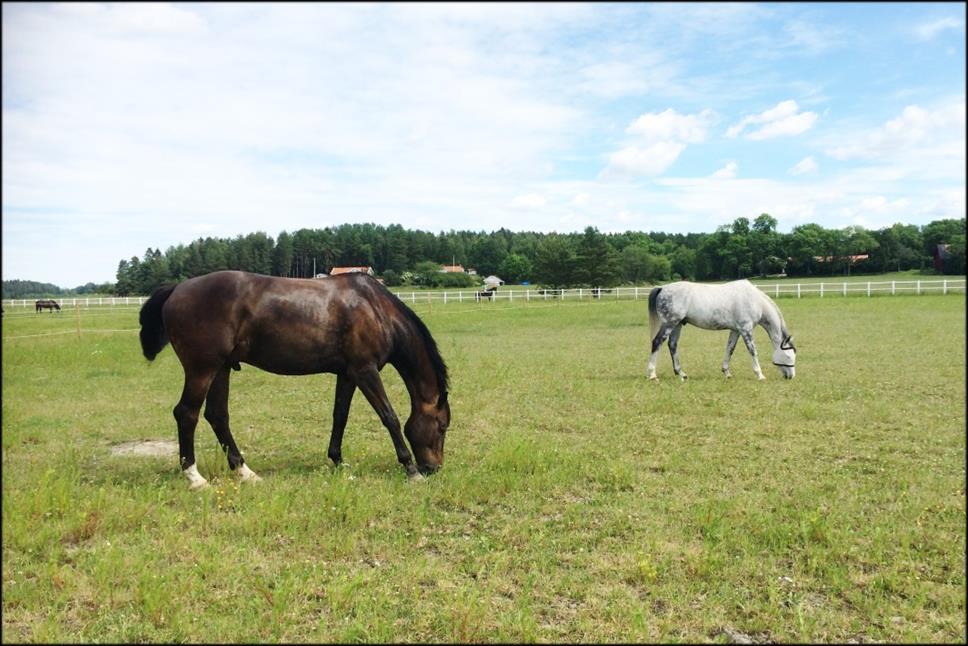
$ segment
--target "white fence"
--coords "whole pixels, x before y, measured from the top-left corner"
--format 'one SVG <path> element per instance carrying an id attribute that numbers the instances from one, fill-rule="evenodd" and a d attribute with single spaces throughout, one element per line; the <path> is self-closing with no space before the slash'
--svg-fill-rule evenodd
<path id="1" fill-rule="evenodd" d="M 71 308 L 78 307 L 85 308 L 123 306 L 141 306 L 148 297 L 142 296 L 131 296 L 129 297 L 87 297 L 53 298 L 63 308 Z M 34 309 L 36 299 L 3 299 L 2 304 L 4 308 L 24 307 Z"/>
<path id="2" fill-rule="evenodd" d="M 488 292 L 473 290 L 441 291 L 397 291 L 393 292 L 403 301 L 411 304 L 432 303 L 515 302 L 552 301 L 636 300 L 648 297 L 653 287 L 618 287 L 609 289 L 582 288 L 570 289 L 533 289 L 511 288 Z M 966 293 L 966 278 L 949 278 L 945 279 L 871 282 L 856 281 L 793 283 L 789 282 L 759 283 L 756 286 L 774 298 L 832 297 L 857 295 L 870 297 L 875 295 L 934 294 Z M 62 308 L 88 308 L 123 306 L 141 306 L 147 297 L 77 297 L 56 299 Z M 3 308 L 34 308 L 35 299 L 3 299 Z"/>
<path id="3" fill-rule="evenodd" d="M 515 288 L 499 290 L 486 295 L 477 291 L 411 292 L 396 291 L 396 295 L 406 302 L 414 304 L 425 303 L 481 302 L 502 300 L 509 302 L 549 301 L 557 299 L 570 301 L 599 300 L 635 300 L 648 297 L 653 287 L 619 287 L 608 289 L 585 288 L 569 289 L 525 289 Z M 966 278 L 953 279 L 867 282 L 821 282 L 801 283 L 779 282 L 770 284 L 760 283 L 755 285 L 774 298 L 790 297 L 801 298 L 809 296 L 829 297 L 855 295 L 866 295 L 935 294 L 966 293 Z"/>

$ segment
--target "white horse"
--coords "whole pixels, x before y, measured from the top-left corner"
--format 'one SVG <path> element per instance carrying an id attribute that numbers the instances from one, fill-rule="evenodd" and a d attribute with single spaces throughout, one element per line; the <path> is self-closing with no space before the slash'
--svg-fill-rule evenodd
<path id="1" fill-rule="evenodd" d="M 731 330 L 722 367 L 725 377 L 730 378 L 729 362 L 739 337 L 742 336 L 752 357 L 753 370 L 760 381 L 765 379 L 760 367 L 752 334 L 756 325 L 761 325 L 767 332 L 774 348 L 773 361 L 785 378 L 792 379 L 795 375 L 796 350 L 779 308 L 771 298 L 747 280 L 740 280 L 722 284 L 704 284 L 681 281 L 653 289 L 649 296 L 649 314 L 653 338 L 651 354 L 648 365 L 649 379 L 657 380 L 655 368 L 658 351 L 667 338 L 675 373 L 682 380 L 686 379 L 678 354 L 678 341 L 683 325 L 688 323 L 707 330 Z"/>

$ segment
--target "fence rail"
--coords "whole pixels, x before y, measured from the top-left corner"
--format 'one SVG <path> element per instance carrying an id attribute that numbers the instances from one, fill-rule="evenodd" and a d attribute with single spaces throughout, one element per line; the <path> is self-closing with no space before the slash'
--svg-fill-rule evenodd
<path id="1" fill-rule="evenodd" d="M 636 300 L 648 297 L 653 287 L 618 287 L 612 288 L 537 289 L 507 289 L 484 293 L 478 290 L 432 291 L 394 291 L 403 302 L 414 304 L 423 303 L 454 303 L 495 301 L 520 302 L 565 300 L 569 301 L 618 300 Z M 875 295 L 934 294 L 966 293 L 966 278 L 936 280 L 884 281 L 830 281 L 802 283 L 779 282 L 775 283 L 756 283 L 757 287 L 774 298 L 832 297 L 858 295 L 870 297 Z M 77 297 L 56 299 L 62 308 L 93 308 L 142 305 L 147 297 Z M 3 308 L 34 308 L 35 299 L 3 299 Z"/>

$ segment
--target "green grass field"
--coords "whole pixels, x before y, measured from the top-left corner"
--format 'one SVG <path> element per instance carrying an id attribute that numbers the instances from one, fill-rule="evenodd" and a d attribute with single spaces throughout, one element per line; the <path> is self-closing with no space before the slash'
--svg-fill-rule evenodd
<path id="1" fill-rule="evenodd" d="M 417 305 L 450 367 L 452 417 L 443 470 L 424 481 L 410 483 L 396 461 L 389 436 L 363 398 L 355 397 L 342 449 L 349 466 L 334 470 L 326 458 L 335 376 L 281 377 L 247 366 L 233 376 L 230 404 L 234 436 L 263 483 L 239 485 L 203 420 L 195 436 L 200 470 L 213 486 L 192 493 L 174 457 L 115 456 L 111 449 L 129 441 L 177 439 L 171 410 L 180 394 L 182 370 L 170 346 L 151 364 L 140 355 L 136 308 L 6 316 L 3 322 L 2 442 L 3 450 L 3 641 L 234 642 L 294 641 L 439 642 L 727 642 L 743 635 L 756 642 L 961 642 L 966 638 L 965 295 L 871 298 L 781 299 L 780 305 L 799 349 L 797 379 L 785 382 L 770 364 L 771 346 L 762 328 L 755 333 L 767 382 L 756 382 L 742 343 L 733 356 L 733 380 L 723 381 L 719 367 L 728 333 L 685 328 L 679 348 L 689 381 L 675 380 L 666 348 L 658 362 L 659 383 L 646 380 L 648 329 L 646 301 Z M 391 400 L 403 419 L 410 406 L 401 380 L 390 366 L 383 373 Z"/>

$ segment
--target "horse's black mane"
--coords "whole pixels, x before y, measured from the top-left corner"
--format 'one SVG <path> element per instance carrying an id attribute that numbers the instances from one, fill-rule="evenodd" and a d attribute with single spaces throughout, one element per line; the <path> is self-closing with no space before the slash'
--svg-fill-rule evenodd
<path id="1" fill-rule="evenodd" d="M 415 312 L 376 279 L 369 277 L 372 282 L 385 293 L 398 310 L 414 327 L 423 340 L 427 353 L 436 376 L 441 393 L 449 392 L 449 379 L 446 365 L 428 328 Z"/>

